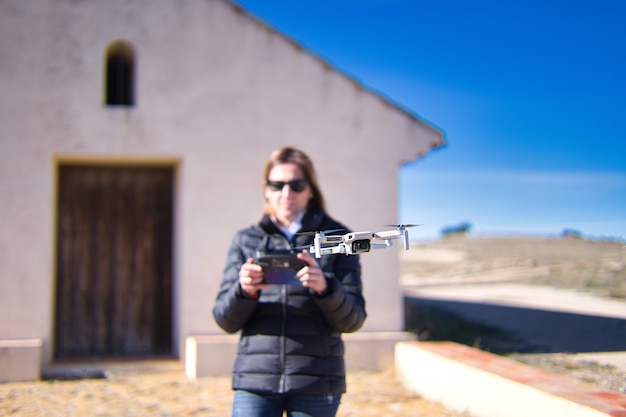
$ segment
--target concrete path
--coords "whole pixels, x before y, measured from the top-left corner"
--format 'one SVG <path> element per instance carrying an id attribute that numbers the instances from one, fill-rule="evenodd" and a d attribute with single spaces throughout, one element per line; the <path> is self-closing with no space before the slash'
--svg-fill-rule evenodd
<path id="1" fill-rule="evenodd" d="M 626 302 L 605 298 L 598 297 L 587 293 L 557 289 L 548 287 L 510 283 L 483 283 L 479 284 L 431 286 L 406 290 L 408 294 L 416 294 L 423 297 L 499 305 L 533 308 L 544 310 L 626 319 Z"/>
<path id="2" fill-rule="evenodd" d="M 405 306 L 407 310 L 407 327 L 412 330 L 426 328 L 430 333 L 441 328 L 441 321 L 427 322 L 442 313 L 446 320 L 458 320 L 455 328 L 471 332 L 476 331 L 475 339 L 492 351 L 551 353 L 577 353 L 581 358 L 614 365 L 626 370 L 626 302 L 598 297 L 585 293 L 512 283 L 484 283 L 464 285 L 447 285 L 406 288 L 405 293 Z M 463 343 L 468 341 L 456 340 Z"/>

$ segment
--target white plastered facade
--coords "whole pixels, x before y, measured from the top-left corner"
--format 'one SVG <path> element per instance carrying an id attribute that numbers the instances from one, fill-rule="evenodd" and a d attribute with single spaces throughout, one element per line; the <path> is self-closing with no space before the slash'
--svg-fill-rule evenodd
<path id="1" fill-rule="evenodd" d="M 41 339 L 43 367 L 53 361 L 55 293 L 57 167 L 62 162 L 164 164 L 175 168 L 173 304 L 174 353 L 182 359 L 185 340 L 190 335 L 222 335 L 211 313 L 228 245 L 235 230 L 256 222 L 262 210 L 261 172 L 270 151 L 288 144 L 306 150 L 315 162 L 330 214 L 355 230 L 365 230 L 396 221 L 398 209 L 397 177 L 399 166 L 443 145 L 442 132 L 370 90 L 227 0 L 90 0 L 0 0 L 0 191 L 2 230 L 0 237 L 0 340 Z M 364 287 L 369 316 L 362 332 L 402 332 L 403 324 L 397 247 L 362 255 Z M 129 108 L 104 106 L 104 57 L 107 46 L 119 38 L 130 42 L 136 53 L 136 104 Z"/>

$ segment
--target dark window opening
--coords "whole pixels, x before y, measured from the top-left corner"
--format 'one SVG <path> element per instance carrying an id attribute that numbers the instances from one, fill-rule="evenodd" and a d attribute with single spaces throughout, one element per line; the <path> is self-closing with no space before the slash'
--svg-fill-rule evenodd
<path id="1" fill-rule="evenodd" d="M 106 78 L 105 83 L 106 105 L 112 105 L 133 106 L 135 103 L 134 90 L 134 79 L 135 55 L 132 45 L 125 41 L 119 40 L 110 44 L 106 52 Z"/>

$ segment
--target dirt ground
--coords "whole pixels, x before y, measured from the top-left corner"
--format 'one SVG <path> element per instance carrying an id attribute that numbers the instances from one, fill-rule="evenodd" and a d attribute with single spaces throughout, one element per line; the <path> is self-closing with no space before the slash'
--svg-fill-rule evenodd
<path id="1" fill-rule="evenodd" d="M 71 381 L 45 381 L 22 383 L 0 383 L 0 416 L 23 417 L 39 416 L 46 417 L 82 417 L 86 416 L 103 417 L 139 416 L 182 417 L 199 417 L 229 416 L 232 397 L 229 377 L 206 377 L 190 382 L 182 371 L 145 372 L 115 372 L 108 374 L 106 379 L 86 379 Z M 348 393 L 344 395 L 338 414 L 339 417 L 364 416 L 462 417 L 468 414 L 452 412 L 440 405 L 427 401 L 405 390 L 395 377 L 392 370 L 381 372 L 353 372 L 348 375 Z"/>

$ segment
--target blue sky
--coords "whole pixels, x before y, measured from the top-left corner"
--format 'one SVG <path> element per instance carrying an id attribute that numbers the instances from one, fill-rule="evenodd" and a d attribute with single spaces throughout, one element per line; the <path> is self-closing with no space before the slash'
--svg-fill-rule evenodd
<path id="1" fill-rule="evenodd" d="M 566 228 L 580 230 L 587 238 L 626 238 L 626 24 L 626 0 L 530 0 L 522 1 L 449 0 L 425 1 L 413 0 L 243 0 L 236 3 L 374 91 L 444 131 L 447 145 L 400 169 L 400 222 L 424 224 L 412 234 L 416 240 L 438 239 L 442 228 L 467 221 L 473 225 L 472 235 L 518 235 L 557 236 Z"/>

